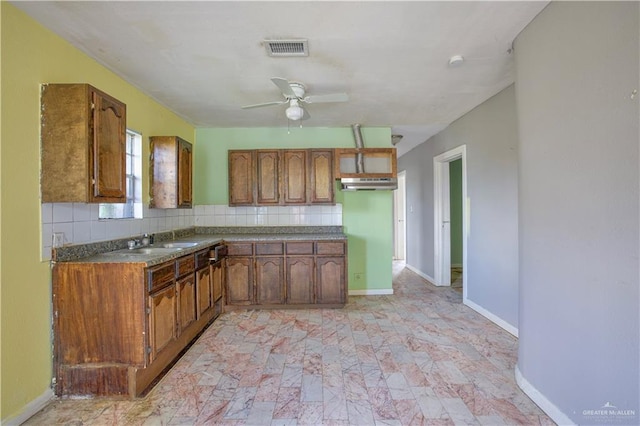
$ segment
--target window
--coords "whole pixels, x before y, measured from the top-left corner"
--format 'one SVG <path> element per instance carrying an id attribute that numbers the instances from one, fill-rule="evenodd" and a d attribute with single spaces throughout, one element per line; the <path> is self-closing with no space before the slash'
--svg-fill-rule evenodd
<path id="1" fill-rule="evenodd" d="M 113 219 L 142 218 L 142 136 L 138 133 L 127 129 L 126 136 L 126 193 L 127 203 L 111 204 L 100 203 L 99 207 L 99 219 Z"/>

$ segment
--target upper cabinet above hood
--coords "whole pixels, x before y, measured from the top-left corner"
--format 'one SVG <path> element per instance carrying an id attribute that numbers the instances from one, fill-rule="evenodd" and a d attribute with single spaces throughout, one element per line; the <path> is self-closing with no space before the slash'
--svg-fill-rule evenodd
<path id="1" fill-rule="evenodd" d="M 397 178 L 397 160 L 395 148 L 359 148 L 352 149 L 336 148 L 334 151 L 334 156 L 335 174 L 336 178 L 352 177 L 353 178 L 360 177 L 373 178 L 378 177 L 393 178 Z"/>
<path id="2" fill-rule="evenodd" d="M 338 148 L 334 150 L 334 158 L 335 178 L 343 180 L 343 190 L 373 189 L 385 189 L 392 190 L 397 188 L 396 180 L 397 176 L 397 160 L 395 148 L 362 148 L 348 149 Z"/>

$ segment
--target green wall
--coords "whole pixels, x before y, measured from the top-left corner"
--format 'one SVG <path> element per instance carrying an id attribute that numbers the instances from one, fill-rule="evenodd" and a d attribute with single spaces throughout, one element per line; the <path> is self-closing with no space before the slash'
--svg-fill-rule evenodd
<path id="1" fill-rule="evenodd" d="M 462 239 L 462 186 L 462 158 L 449 163 L 450 193 L 450 234 L 451 256 L 451 265 L 462 265 L 463 260 Z"/>
<path id="2" fill-rule="evenodd" d="M 23 412 L 27 404 L 44 399 L 49 395 L 52 375 L 51 327 L 51 275 L 49 262 L 41 262 L 41 215 L 39 182 L 40 138 L 40 83 L 89 83 L 119 99 L 127 105 L 127 126 L 142 133 L 144 140 L 150 135 L 177 135 L 193 141 L 195 128 L 33 20 L 9 3 L 2 1 L 0 5 L 1 29 L 1 109 L 0 182 L 0 202 L 2 206 L 0 221 L 0 245 L 3 249 L 0 264 L 1 305 L 0 375 L 2 379 L 1 388 L 0 418 L 2 422 Z M 148 171 L 146 165 L 143 169 L 144 194 L 148 194 Z M 143 143 L 143 157 L 148 157 L 148 143 Z"/>
<path id="3" fill-rule="evenodd" d="M 351 127 L 343 128 L 292 128 L 289 133 L 286 128 L 213 128 L 196 130 L 196 141 L 194 149 L 194 201 L 196 205 L 211 204 L 228 204 L 228 193 L 227 178 L 228 174 L 227 153 L 228 149 L 242 149 L 354 147 L 353 133 Z M 349 260 L 348 265 L 350 290 L 380 290 L 391 289 L 391 276 L 393 247 L 392 240 L 392 191 L 371 191 L 349 192 L 336 191 L 336 202 L 343 204 L 343 226 L 348 237 L 349 251 Z M 390 147 L 391 128 L 362 128 L 363 139 L 366 147 Z"/>

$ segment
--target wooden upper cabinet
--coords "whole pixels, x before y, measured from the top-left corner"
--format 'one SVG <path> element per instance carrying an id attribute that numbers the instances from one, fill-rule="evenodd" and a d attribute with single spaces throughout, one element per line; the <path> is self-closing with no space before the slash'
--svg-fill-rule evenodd
<path id="1" fill-rule="evenodd" d="M 310 167 L 309 176 L 309 188 L 308 201 L 312 204 L 330 204 L 334 203 L 334 187 L 333 164 L 333 154 L 332 150 L 310 150 L 309 155 L 309 163 Z"/>
<path id="2" fill-rule="evenodd" d="M 360 149 L 346 148 L 336 148 L 334 151 L 334 174 L 336 179 L 345 178 L 397 178 L 397 153 L 396 148 L 364 148 Z M 356 169 L 357 155 L 362 155 L 362 162 L 364 169 L 359 174 Z"/>
<path id="3" fill-rule="evenodd" d="M 258 150 L 256 156 L 257 182 L 257 203 L 261 205 L 278 204 L 280 199 L 279 182 L 280 171 L 279 168 L 279 154 L 277 150 Z"/>
<path id="4" fill-rule="evenodd" d="M 283 194 L 283 204 L 305 204 L 307 201 L 307 167 L 306 150 L 286 150 L 282 152 L 282 161 L 283 165 L 282 170 Z"/>
<path id="5" fill-rule="evenodd" d="M 42 202 L 126 203 L 126 105 L 105 93 L 87 84 L 47 84 L 42 86 L 41 101 L 41 180 Z"/>
<path id="6" fill-rule="evenodd" d="M 255 200 L 254 193 L 255 170 L 254 165 L 255 151 L 249 150 L 230 150 L 228 153 L 228 165 L 229 201 L 229 205 L 233 206 L 242 205 L 253 205 Z"/>
<path id="7" fill-rule="evenodd" d="M 192 144 L 176 136 L 151 136 L 150 141 L 150 164 L 149 168 L 150 182 L 150 208 L 192 208 Z"/>
<path id="8" fill-rule="evenodd" d="M 289 149 L 285 150 L 229 150 L 229 205 L 233 206 L 246 205 L 282 205 L 305 204 L 334 204 L 333 149 L 322 150 L 308 149 L 300 150 Z"/>
<path id="9" fill-rule="evenodd" d="M 178 138 L 178 172 L 179 176 L 178 183 L 178 207 L 192 207 L 192 176 L 193 172 L 192 159 L 192 145 L 188 142 Z"/>

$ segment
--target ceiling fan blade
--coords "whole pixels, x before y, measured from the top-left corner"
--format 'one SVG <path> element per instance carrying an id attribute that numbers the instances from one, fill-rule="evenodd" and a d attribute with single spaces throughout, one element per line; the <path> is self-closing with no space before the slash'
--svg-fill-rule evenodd
<path id="1" fill-rule="evenodd" d="M 284 96 L 288 98 L 297 98 L 296 94 L 295 93 L 291 87 L 288 80 L 281 78 L 276 77 L 271 79 L 271 80 L 281 91 Z"/>
<path id="2" fill-rule="evenodd" d="M 308 103 L 318 103 L 341 102 L 345 102 L 349 100 L 348 94 L 344 93 L 337 93 L 333 94 L 317 95 L 308 96 L 303 99 L 303 102 Z"/>
<path id="3" fill-rule="evenodd" d="M 308 112 L 304 107 L 303 109 L 303 115 L 301 119 L 302 120 L 306 120 L 312 117 L 310 115 Z"/>
<path id="4" fill-rule="evenodd" d="M 264 103 L 249 105 L 240 107 L 243 109 L 248 109 L 262 107 L 276 105 L 280 105 L 288 102 L 286 101 L 288 100 L 285 100 L 281 101 L 277 101 Z"/>

